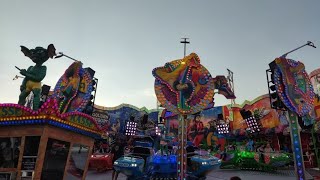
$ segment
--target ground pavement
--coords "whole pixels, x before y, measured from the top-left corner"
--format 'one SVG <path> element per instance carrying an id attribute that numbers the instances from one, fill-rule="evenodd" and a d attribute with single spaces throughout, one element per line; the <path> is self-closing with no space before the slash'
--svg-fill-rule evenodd
<path id="1" fill-rule="evenodd" d="M 209 174 L 208 175 L 206 180 L 228 180 L 233 176 L 238 176 L 243 180 L 296 180 L 294 170 L 288 170 L 290 169 L 286 170 L 280 170 L 275 173 L 271 173 L 254 171 L 232 170 L 220 170 L 214 171 Z M 112 178 L 112 170 L 110 171 L 100 173 L 93 171 L 88 171 L 87 175 L 86 180 L 111 180 Z M 306 179 L 309 180 L 320 180 L 320 171 L 315 169 L 308 169 L 308 173 L 306 175 Z M 123 174 L 119 174 L 118 180 L 126 180 L 126 178 Z"/>

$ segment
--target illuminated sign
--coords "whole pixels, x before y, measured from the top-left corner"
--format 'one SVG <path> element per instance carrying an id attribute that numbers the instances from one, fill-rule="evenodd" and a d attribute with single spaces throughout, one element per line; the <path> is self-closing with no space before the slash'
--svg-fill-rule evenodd
<path id="1" fill-rule="evenodd" d="M 92 117 L 98 121 L 105 121 L 109 120 L 110 116 L 106 113 L 94 112 L 92 113 Z"/>
<path id="2" fill-rule="evenodd" d="M 94 118 L 100 128 L 101 128 L 105 131 L 109 130 L 109 123 L 110 115 L 106 112 L 100 111 L 96 109 L 95 109 L 91 116 Z"/>
<path id="3" fill-rule="evenodd" d="M 29 113 L 20 108 L 16 107 L 0 107 L 0 118 L 7 117 L 20 116 L 24 115 L 29 114 Z"/>
<path id="4" fill-rule="evenodd" d="M 92 121 L 85 117 L 78 115 L 71 115 L 73 116 L 68 116 L 66 119 L 66 120 L 79 125 L 92 129 L 95 129 L 95 125 Z"/>

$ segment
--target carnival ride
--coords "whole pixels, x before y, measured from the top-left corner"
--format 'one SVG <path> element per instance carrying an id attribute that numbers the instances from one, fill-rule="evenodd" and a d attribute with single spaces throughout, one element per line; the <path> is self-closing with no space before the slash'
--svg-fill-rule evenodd
<path id="1" fill-rule="evenodd" d="M 89 163 L 89 169 L 93 169 L 97 171 L 98 172 L 106 171 L 107 170 L 111 170 L 113 168 L 113 164 L 112 160 L 114 155 L 111 153 L 93 153 L 90 158 Z"/>
<path id="2" fill-rule="evenodd" d="M 218 93 L 223 95 L 229 99 L 235 99 L 235 96 L 229 85 L 228 80 L 223 76 L 218 76 L 212 79 L 210 72 L 205 67 L 200 64 L 200 59 L 197 54 L 191 53 L 190 55 L 186 56 L 182 59 L 175 60 L 167 63 L 162 67 L 157 67 L 152 72 L 155 79 L 155 92 L 158 100 L 163 107 L 175 114 L 179 116 L 178 143 L 178 166 L 177 171 L 178 175 L 178 179 L 192 178 L 192 176 L 188 175 L 187 166 L 186 148 L 187 136 L 186 119 L 187 115 L 198 113 L 206 108 L 213 107 L 213 97 L 215 93 L 214 90 L 218 88 Z M 205 159 L 195 157 L 192 159 L 201 161 Z M 202 162 L 197 164 L 202 164 Z"/>
<path id="3" fill-rule="evenodd" d="M 218 158 L 212 155 L 207 151 L 204 151 L 200 149 L 196 150 L 193 146 L 187 146 L 186 151 L 187 149 L 187 169 L 188 179 L 206 179 L 206 175 L 213 170 L 216 170 L 220 168 L 221 164 L 221 160 Z"/>
<path id="4" fill-rule="evenodd" d="M 154 149 L 153 144 L 154 142 L 152 138 L 148 136 L 137 136 L 134 144 L 133 151 L 116 160 L 114 164 L 114 169 L 126 175 L 128 179 L 132 180 L 137 179 L 150 179 L 173 178 L 177 178 L 178 155 L 171 152 L 167 150 L 164 152 L 162 151 L 154 154 Z M 192 146 L 188 146 L 187 149 L 188 153 L 187 154 L 187 168 L 188 179 L 205 179 L 207 173 L 211 171 L 220 167 L 221 163 L 220 159 L 207 153 L 204 153 L 200 151 L 196 151 Z"/>
<path id="5" fill-rule="evenodd" d="M 240 169 L 247 170 L 266 171 L 270 172 L 277 170 L 277 168 L 282 167 L 289 165 L 292 160 L 292 156 L 288 153 L 282 153 L 278 152 L 268 153 L 255 152 L 245 151 L 233 150 L 235 151 L 230 151 L 226 153 L 226 157 L 224 161 L 222 161 L 221 168 L 222 169 Z"/>
<path id="6" fill-rule="evenodd" d="M 191 54 L 183 59 L 177 60 L 167 63 L 164 67 L 160 67 L 153 70 L 153 74 L 156 78 L 155 85 L 155 89 L 157 97 L 161 105 L 176 115 L 180 115 L 179 120 L 180 127 L 184 127 L 186 115 L 194 114 L 206 108 L 213 107 L 213 102 L 209 100 L 212 94 L 212 89 L 219 89 L 218 93 L 222 94 L 231 99 L 236 98 L 229 87 L 227 79 L 223 76 L 219 76 L 212 78 L 210 74 L 204 67 L 200 65 L 200 61 L 196 54 Z M 130 178 L 133 174 L 137 174 L 137 177 L 174 177 L 178 171 L 178 178 L 188 177 L 205 178 L 205 173 L 220 166 L 221 162 L 221 168 L 232 168 L 265 171 L 272 171 L 292 163 L 293 156 L 298 168 L 297 173 L 302 178 L 303 170 L 301 160 L 301 156 L 296 151 L 294 155 L 282 152 L 278 152 L 266 153 L 236 150 L 232 152 L 230 151 L 226 153 L 227 158 L 221 160 L 212 158 L 210 155 L 206 157 L 195 154 L 191 157 L 187 151 L 180 150 L 178 155 L 172 154 L 156 154 L 152 156 L 148 153 L 144 158 L 138 157 L 124 158 L 123 161 L 127 163 L 133 162 L 133 166 L 139 166 L 143 160 L 143 164 L 144 168 L 139 167 L 141 173 L 126 173 Z M 272 80 L 275 84 L 280 97 L 286 106 L 293 111 L 303 116 L 310 110 L 313 98 L 311 86 L 306 77 L 303 64 L 282 57 L 276 59 L 272 68 L 275 76 Z M 184 133 L 185 129 L 181 128 L 177 131 L 181 134 L 175 144 L 184 150 Z M 292 72 L 297 73 L 297 80 L 300 84 L 294 85 L 298 92 L 292 91 L 293 86 L 292 75 L 284 70 L 292 68 Z M 293 140 L 295 147 L 300 149 L 297 144 L 298 139 L 295 132 Z M 269 111 L 257 112 L 253 109 L 254 116 L 258 113 L 260 118 L 260 115 L 268 114 Z M 140 130 L 141 135 L 148 131 Z M 206 162 L 205 159 L 211 159 L 213 162 Z M 204 165 L 209 165 L 206 172 Z M 299 129 L 291 125 L 293 129 Z M 188 158 L 182 158 L 186 154 Z M 291 102 L 290 98 L 295 100 Z M 288 88 L 287 92 L 283 91 Z M 172 137 L 169 141 L 173 141 Z M 209 166 L 213 164 L 217 166 Z M 139 156 L 139 153 L 134 154 Z M 141 162 L 137 164 L 135 162 Z"/>
<path id="7" fill-rule="evenodd" d="M 149 164 L 151 156 L 152 156 L 153 148 L 153 140 L 154 139 L 149 136 L 137 136 L 133 138 L 135 139 L 133 143 L 134 146 L 132 152 L 129 153 L 121 157 L 114 162 L 114 169 L 126 175 L 128 179 L 141 179 L 146 178 L 149 176 L 150 170 Z"/>
<path id="8" fill-rule="evenodd" d="M 304 179 L 304 173 L 303 156 L 300 139 L 297 116 L 307 116 L 313 107 L 314 95 L 313 89 L 304 67 L 303 63 L 288 59 L 284 56 L 277 58 L 269 65 L 273 76 L 271 80 L 275 86 L 276 94 L 284 106 L 279 109 L 289 111 L 290 132 L 294 149 L 293 156 L 287 153 L 272 152 L 266 153 L 239 150 L 227 151 L 222 161 L 208 152 L 197 150 L 192 146 L 187 146 L 186 119 L 187 115 L 194 115 L 207 108 L 213 107 L 213 98 L 215 89 L 230 100 L 235 98 L 228 81 L 225 76 L 217 76 L 213 79 L 207 69 L 200 64 L 200 58 L 193 53 L 181 59 L 166 63 L 163 67 L 154 68 L 153 73 L 155 80 L 155 91 L 160 104 L 174 114 L 179 115 L 179 130 L 177 142 L 178 150 L 176 155 L 174 151 L 163 153 L 154 153 L 155 141 L 150 135 L 157 136 L 155 123 L 149 123 L 141 121 L 137 130 L 138 136 L 134 136 L 134 146 L 131 152 L 116 160 L 113 165 L 114 169 L 124 174 L 130 179 L 171 178 L 186 179 L 205 179 L 208 172 L 220 168 L 234 168 L 265 171 L 273 171 L 280 167 L 288 165 L 293 157 L 296 167 L 297 175 L 300 179 Z M 10 118 L 2 118 L 0 125 L 39 124 L 48 124 L 70 130 L 78 133 L 97 138 L 101 135 L 101 130 L 90 116 L 81 113 L 90 99 L 93 86 L 91 74 L 83 68 L 80 61 L 74 62 L 65 72 L 58 82 L 51 98 L 39 108 L 39 84 L 44 77 L 46 67 L 41 65 L 46 61 L 55 56 L 55 49 L 53 45 L 49 45 L 47 50 L 43 48 L 37 48 L 30 50 L 22 46 L 22 52 L 41 68 L 30 67 L 26 70 L 17 68 L 25 78 L 21 87 L 21 93 L 19 97 L 19 105 L 1 104 L 1 108 L 13 108 L 22 113 L 24 117 Z M 100 164 L 99 171 L 112 168 L 112 154 L 99 154 L 94 153 L 91 157 L 89 165 Z M 33 103 L 33 111 L 24 107 L 26 95 L 32 91 L 35 96 Z M 51 151 L 53 156 L 67 150 L 65 146 L 54 143 L 55 151 Z"/>
<path id="9" fill-rule="evenodd" d="M 210 149 L 212 155 L 216 156 L 222 160 L 221 168 L 230 169 L 243 169 L 261 171 L 272 171 L 284 168 L 285 167 L 291 169 L 294 160 L 292 153 L 290 137 L 287 133 L 288 125 L 288 121 L 287 114 L 283 114 L 285 111 L 277 111 L 269 107 L 269 95 L 264 95 L 252 101 L 247 101 L 241 105 L 236 105 L 237 109 L 233 109 L 234 117 L 233 121 L 230 121 L 227 130 L 217 126 L 219 125 L 208 123 L 212 121 L 217 122 L 216 115 L 211 112 L 216 112 L 216 114 L 223 114 L 224 117 L 229 116 L 230 109 L 223 107 L 214 108 L 202 111 L 201 114 L 205 129 L 204 137 L 201 143 L 200 147 L 204 149 Z M 247 120 L 241 116 L 240 109 L 244 109 L 252 111 L 252 115 L 257 118 L 257 122 L 259 124 L 260 131 L 254 132 L 254 133 L 247 128 Z M 303 148 L 305 159 L 308 152 L 306 151 L 314 151 L 312 146 L 307 148 L 310 142 L 309 140 L 310 134 L 307 137 L 303 137 Z M 262 153 L 254 152 L 258 147 L 266 145 L 269 142 L 274 152 L 266 153 L 262 150 Z M 177 117 L 172 116 L 168 113 L 168 118 L 165 119 L 165 124 L 174 127 L 177 123 Z M 258 158 L 259 154 L 264 157 L 266 157 L 266 161 L 257 161 L 253 158 L 255 153 Z M 310 162 L 304 162 L 310 167 L 315 166 L 315 161 L 310 160 Z M 228 145 L 240 148 L 236 151 L 228 150 Z M 176 129 L 170 128 L 169 134 L 173 135 L 177 134 Z M 246 152 L 252 156 L 244 156 L 245 154 L 240 152 Z M 239 126 L 241 122 L 245 126 Z M 268 157 L 272 162 L 273 163 L 268 162 Z M 172 137 L 168 139 L 172 142 Z M 223 151 L 227 148 L 227 152 Z M 240 153 L 239 156 L 236 154 Z"/>
<path id="10" fill-rule="evenodd" d="M 307 116 L 313 107 L 314 95 L 313 88 L 307 73 L 306 73 L 304 65 L 302 62 L 296 61 L 290 59 L 286 59 L 286 54 L 276 59 L 269 64 L 273 76 L 272 81 L 275 84 L 276 94 L 279 98 L 281 103 L 284 104 L 282 107 L 278 106 L 274 107 L 276 108 L 288 111 L 289 115 L 290 132 L 291 136 L 291 141 L 293 145 L 293 155 L 296 169 L 297 179 L 305 179 L 305 171 L 303 155 L 300 135 L 299 128 L 298 117 L 303 117 Z"/>
<path id="11" fill-rule="evenodd" d="M 194 147 L 190 146 L 188 147 L 187 148 L 187 169 L 188 179 L 205 179 L 207 174 L 213 170 L 218 169 L 220 169 L 219 168 L 221 164 L 221 160 L 218 158 L 209 154 L 204 154 L 197 151 L 194 151 Z M 151 166 L 151 178 L 155 179 L 160 178 L 158 179 L 165 178 L 176 178 L 177 174 L 177 167 L 178 163 L 177 162 L 178 158 L 176 154 L 157 154 L 152 157 L 152 158 L 150 162 Z M 193 149 L 193 150 L 188 150 L 189 149 Z"/>

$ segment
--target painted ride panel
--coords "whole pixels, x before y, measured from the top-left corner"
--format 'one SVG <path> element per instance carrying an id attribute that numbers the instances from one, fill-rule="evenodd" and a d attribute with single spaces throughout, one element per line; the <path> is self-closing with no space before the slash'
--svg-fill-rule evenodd
<path id="1" fill-rule="evenodd" d="M 283 167 L 291 163 L 292 159 L 291 155 L 287 153 L 280 152 L 262 153 L 257 152 L 241 151 L 231 151 L 226 154 L 226 159 L 222 163 L 221 168 L 226 169 L 232 168 L 233 169 L 235 168 L 246 169 L 262 171 L 273 171 L 280 167 Z"/>
<path id="2" fill-rule="evenodd" d="M 178 172 L 177 171 L 177 156 L 175 155 L 162 155 L 164 156 L 158 155 L 154 155 L 152 158 L 151 163 L 153 166 L 153 172 L 155 173 L 159 173 L 163 174 L 167 173 L 169 174 Z"/>
<path id="3" fill-rule="evenodd" d="M 112 160 L 114 155 L 110 153 L 102 154 L 98 153 L 94 153 L 96 154 L 91 155 L 89 162 L 89 167 L 90 169 L 94 169 L 98 171 L 98 172 L 107 170 L 111 170 L 113 166 Z"/>
<path id="4" fill-rule="evenodd" d="M 196 155 L 191 157 L 191 166 L 189 172 L 191 174 L 194 176 L 200 177 L 204 177 L 210 172 L 213 170 L 216 170 L 220 168 L 221 164 L 221 160 L 218 158 L 214 156 L 208 155 Z"/>
<path id="5" fill-rule="evenodd" d="M 205 178 L 206 175 L 213 170 L 219 169 L 221 164 L 221 160 L 218 158 L 208 154 L 208 153 L 204 155 L 198 154 L 198 152 L 193 152 L 195 153 L 189 153 L 189 157 L 188 158 L 190 162 L 187 163 L 187 179 L 190 179 L 190 177 L 193 177 L 197 179 L 200 178 Z M 150 161 L 151 171 L 152 177 L 165 178 L 172 178 L 176 177 L 177 171 L 177 161 L 178 159 L 177 155 L 162 155 L 158 154 L 153 156 L 151 162 Z"/>
<path id="6" fill-rule="evenodd" d="M 143 158 L 142 157 L 130 156 L 123 156 L 115 161 L 114 164 L 114 169 L 124 174 L 130 179 L 135 179 L 139 177 L 143 176 L 144 172 L 144 168 L 145 162 Z"/>
<path id="7" fill-rule="evenodd" d="M 150 143 L 150 140 L 154 140 L 148 136 L 143 137 L 139 136 L 140 137 L 135 137 L 136 141 L 134 141 L 134 143 L 135 147 L 133 148 L 132 152 L 118 159 L 114 162 L 114 169 L 117 171 L 126 175 L 128 179 L 132 180 L 137 179 L 148 179 L 149 170 L 149 166 L 153 150 L 152 148 L 153 142 L 151 141 Z"/>

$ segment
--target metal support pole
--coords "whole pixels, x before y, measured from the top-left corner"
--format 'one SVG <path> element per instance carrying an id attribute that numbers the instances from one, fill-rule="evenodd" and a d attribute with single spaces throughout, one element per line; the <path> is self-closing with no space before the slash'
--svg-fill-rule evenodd
<path id="1" fill-rule="evenodd" d="M 59 52 L 58 54 L 60 55 L 55 56 L 55 59 L 59 58 L 64 56 L 74 61 L 79 61 L 69 56 L 64 54 L 65 53 Z"/>
<path id="2" fill-rule="evenodd" d="M 314 123 L 311 130 L 312 139 L 314 148 L 313 149 L 315 153 L 316 157 L 317 165 L 319 169 L 320 167 L 320 162 L 318 149 L 317 145 L 317 141 L 315 133 L 314 127 L 316 123 Z"/>
<path id="3" fill-rule="evenodd" d="M 178 150 L 179 154 L 178 161 L 178 170 L 177 174 L 178 180 L 186 180 L 187 168 L 187 160 L 186 145 L 187 141 L 186 128 L 186 123 L 187 115 L 183 115 L 179 114 L 179 124 L 178 135 L 179 141 Z M 186 40 L 190 38 L 181 38 L 184 40 L 180 42 L 184 44 L 184 58 L 186 55 L 186 44 L 189 44 L 190 42 Z M 180 97 L 182 97 L 181 102 L 184 102 L 182 92 L 180 92 Z M 184 103 L 180 103 L 183 105 L 184 105 Z"/>
<path id="4" fill-rule="evenodd" d="M 295 113 L 291 111 L 287 111 L 289 112 L 289 118 L 290 132 L 292 148 L 294 158 L 296 177 L 297 180 L 306 180 L 305 177 L 305 169 L 303 155 L 301 143 L 300 133 L 299 130 L 298 115 Z"/>
<path id="5" fill-rule="evenodd" d="M 303 45 L 288 52 L 282 55 L 283 56 L 280 56 L 285 58 L 288 54 L 293 52 L 299 49 L 300 49 L 305 46 L 310 46 L 314 48 L 316 48 L 316 47 L 311 41 L 307 41 L 307 43 Z"/>
<path id="6" fill-rule="evenodd" d="M 181 41 L 179 42 L 184 44 L 184 58 L 186 55 L 186 44 L 191 44 L 189 43 L 191 42 L 186 40 L 190 38 L 180 38 L 184 40 Z"/>
<path id="7" fill-rule="evenodd" d="M 177 174 L 178 180 L 186 180 L 187 168 L 187 157 L 186 146 L 187 142 L 186 129 L 186 123 L 187 115 L 179 115 L 178 120 L 179 118 L 179 128 L 178 135 L 179 139 L 178 160 L 178 169 Z"/>

